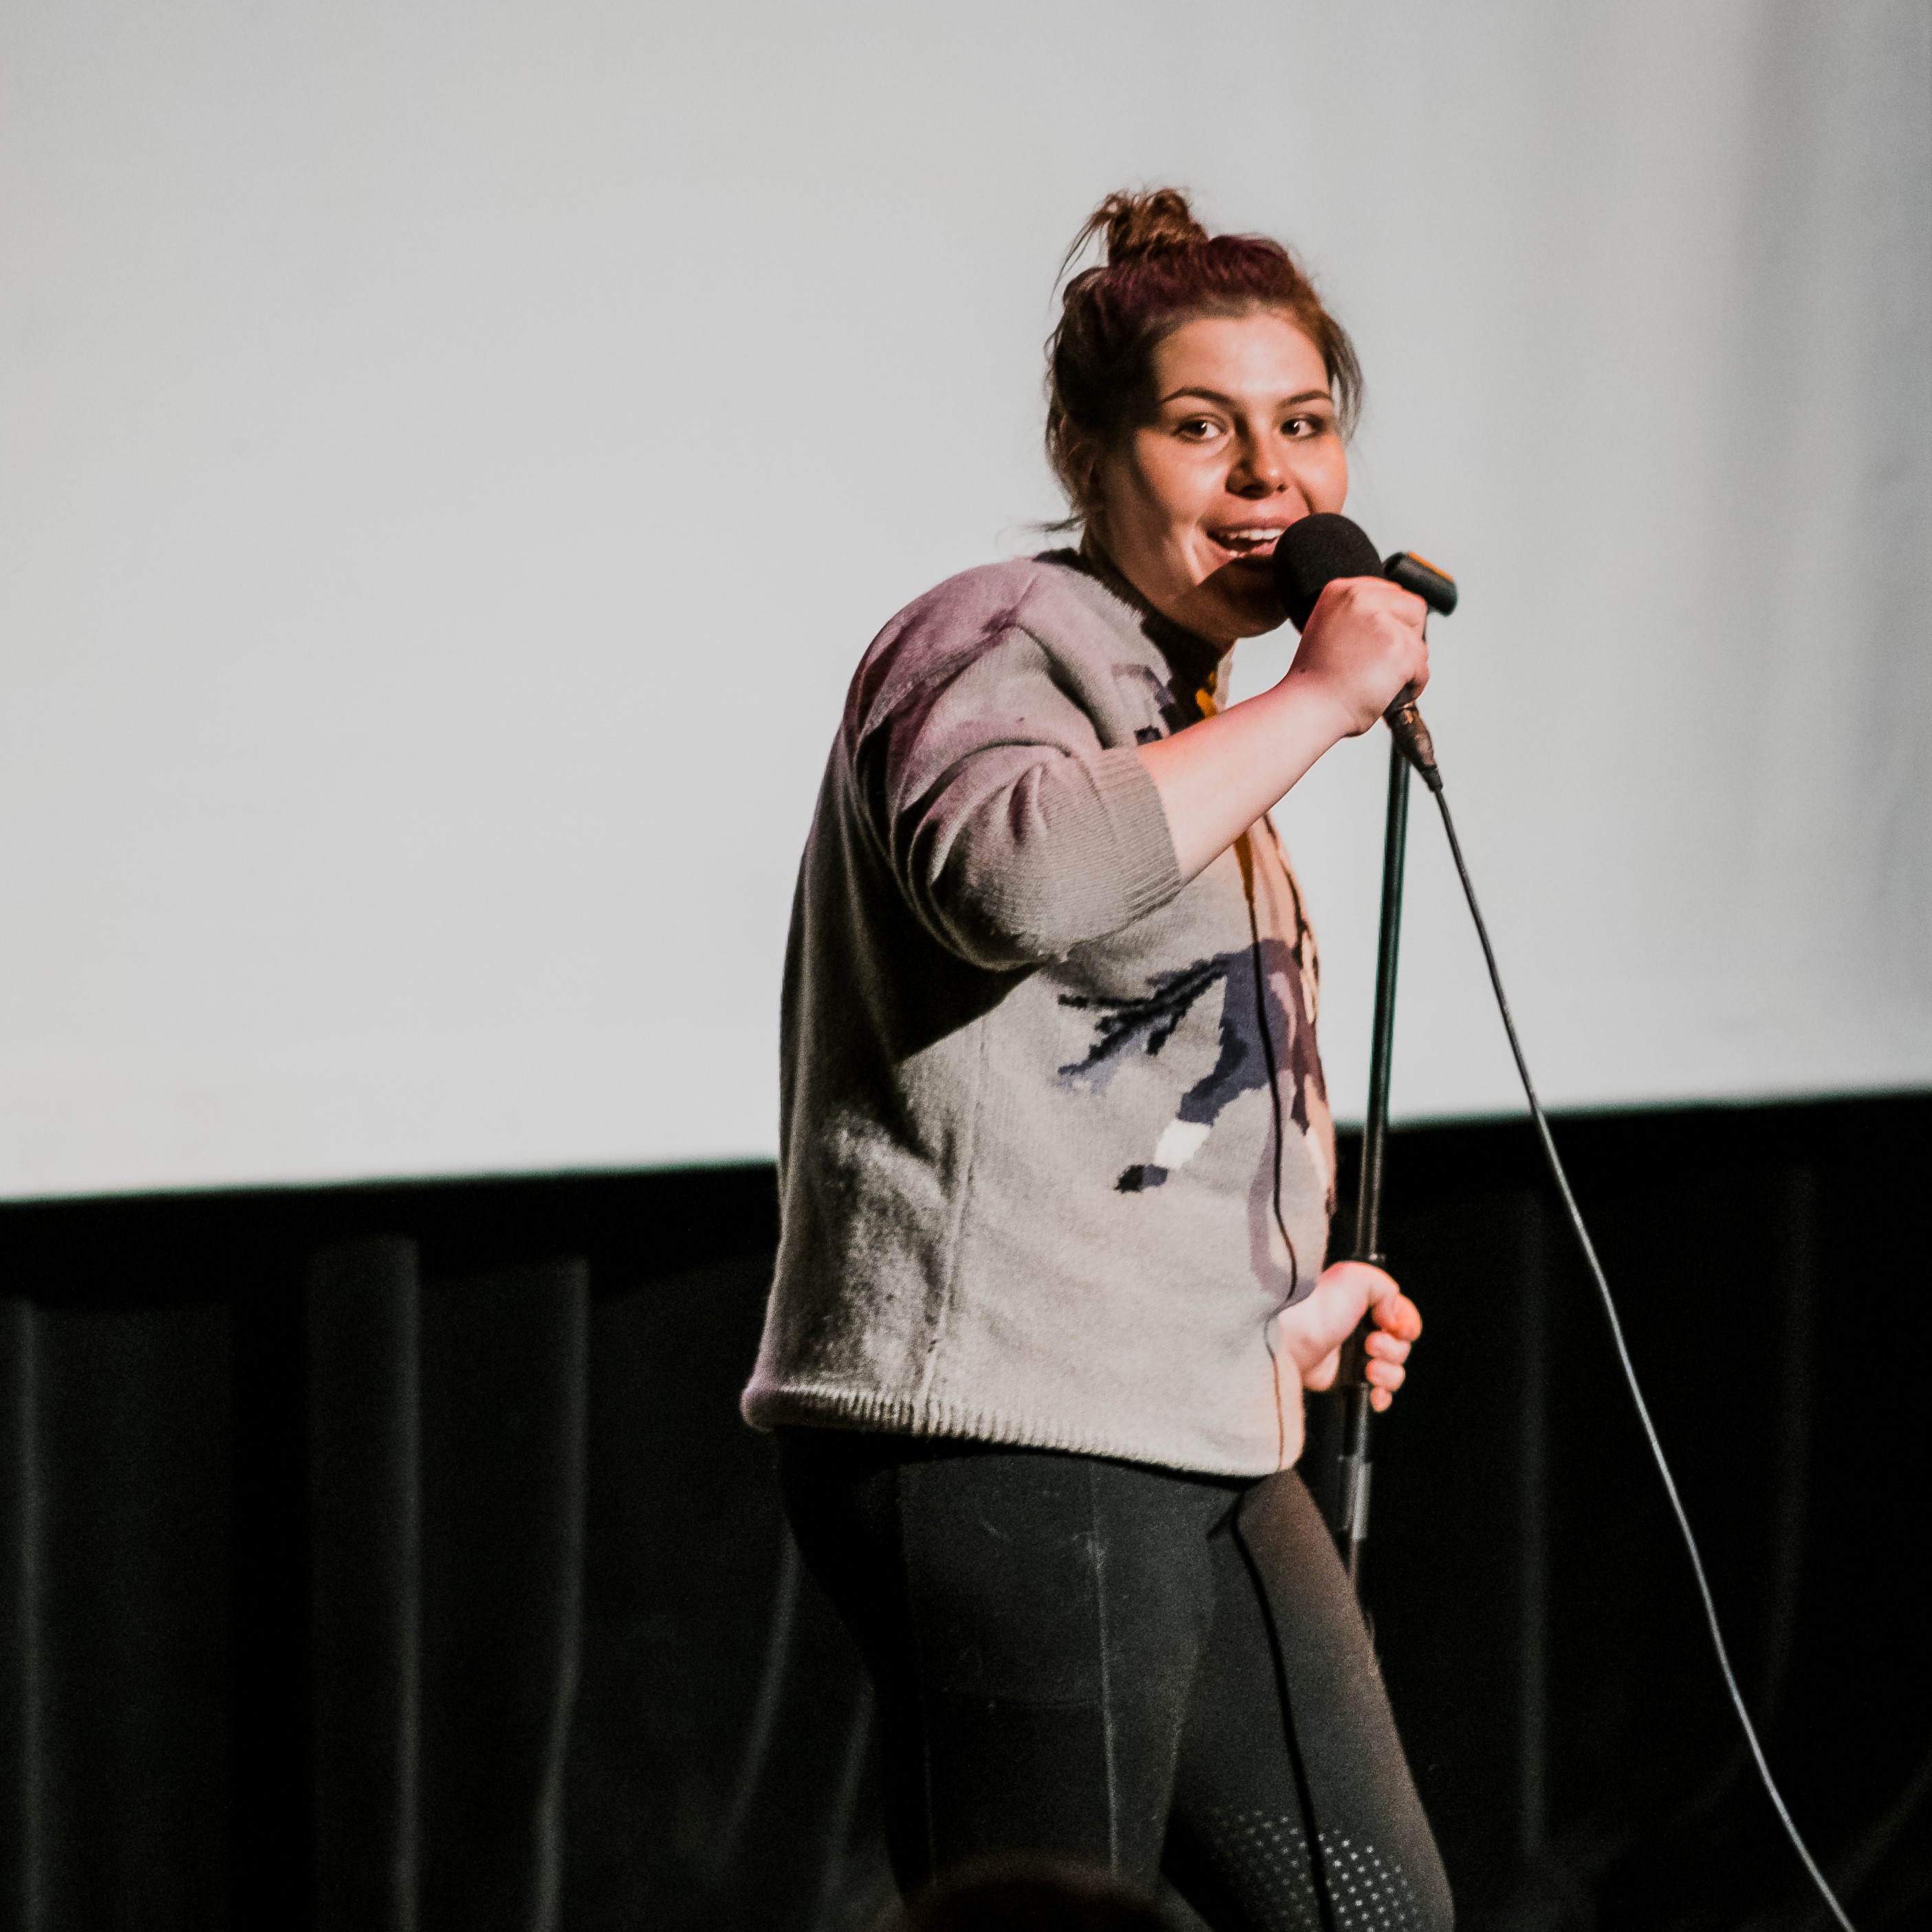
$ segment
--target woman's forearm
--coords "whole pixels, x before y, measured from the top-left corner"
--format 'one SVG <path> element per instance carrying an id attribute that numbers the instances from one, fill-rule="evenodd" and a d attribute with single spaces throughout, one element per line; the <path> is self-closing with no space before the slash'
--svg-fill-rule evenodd
<path id="1" fill-rule="evenodd" d="M 1282 798 L 1335 742 L 1360 728 L 1318 682 L 1291 671 L 1269 690 L 1139 750 L 1139 757 L 1160 793 L 1181 874 L 1191 880 Z"/>

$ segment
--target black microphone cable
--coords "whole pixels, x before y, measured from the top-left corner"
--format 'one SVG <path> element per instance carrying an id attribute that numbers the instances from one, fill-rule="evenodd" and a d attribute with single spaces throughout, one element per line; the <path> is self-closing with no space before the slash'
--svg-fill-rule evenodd
<path id="1" fill-rule="evenodd" d="M 1708 1632 L 1727 1692 L 1760 1779 L 1781 1825 L 1817 1892 L 1843 1932 L 1856 1932 L 1795 1826 L 1771 1771 L 1734 1675 L 1698 1545 L 1636 1373 L 1606 1276 L 1573 1193 L 1529 1070 L 1424 722 L 1408 691 L 1390 705 L 1385 718 L 1406 758 L 1435 796 L 1545 1160 L 1600 1301 L 1626 1383 L 1689 1559 Z M 1361 528 L 1336 513 L 1315 513 L 1290 524 L 1279 538 L 1273 558 L 1275 585 L 1286 612 L 1298 630 L 1304 628 L 1324 586 L 1340 578 L 1384 576 L 1421 598 L 1433 611 L 1446 616 L 1456 609 L 1459 593 L 1453 578 L 1412 553 L 1400 553 L 1383 562 Z"/>
<path id="2" fill-rule="evenodd" d="M 1434 796 L 1481 949 L 1499 1012 L 1546 1162 L 1596 1289 L 1630 1396 L 1690 1563 L 1708 1633 L 1726 1690 L 1761 1780 L 1784 1831 L 1814 1885 L 1843 1932 L 1856 1931 L 1801 1835 L 1778 1787 L 1734 1674 L 1697 1542 L 1639 1382 L 1609 1282 L 1571 1189 L 1528 1067 L 1439 773 L 1431 758 L 1419 758 L 1406 736 L 1405 747 Z"/>

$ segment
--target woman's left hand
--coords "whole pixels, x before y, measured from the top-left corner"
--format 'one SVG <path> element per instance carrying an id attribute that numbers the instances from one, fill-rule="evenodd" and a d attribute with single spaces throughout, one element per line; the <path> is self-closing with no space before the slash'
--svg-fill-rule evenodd
<path id="1" fill-rule="evenodd" d="M 1277 1349 L 1295 1362 L 1304 1388 L 1319 1391 L 1331 1386 L 1339 1367 L 1340 1347 L 1368 1312 L 1376 1324 L 1365 1341 L 1371 1406 L 1378 1412 L 1387 1409 L 1406 1377 L 1405 1363 L 1423 1327 L 1420 1312 L 1384 1270 L 1364 1262 L 1345 1260 L 1325 1268 L 1311 1294 L 1276 1316 Z"/>

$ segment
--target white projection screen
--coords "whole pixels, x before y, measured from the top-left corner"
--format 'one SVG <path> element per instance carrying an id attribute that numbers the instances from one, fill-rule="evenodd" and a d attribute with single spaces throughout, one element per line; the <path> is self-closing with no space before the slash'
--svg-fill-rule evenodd
<path id="1" fill-rule="evenodd" d="M 1039 548 L 1059 506 L 1040 450 L 1041 353 L 1060 254 L 1093 202 L 1117 185 L 1184 184 L 1211 222 L 1288 238 L 1357 336 L 1370 380 L 1350 507 L 1384 548 L 1418 548 L 1461 578 L 1426 706 L 1533 1061 L 1552 1102 L 1589 1108 L 1908 1088 L 1932 1081 L 1932 682 L 1926 586 L 1932 433 L 1932 40 L 1924 0 L 1282 4 L 778 5 L 556 0 L 11 2 L 0 14 L 0 1193 L 22 1196 L 758 1159 L 776 1145 L 776 999 L 794 868 L 850 669 L 898 605 L 951 572 Z M 1520 1104 L 1437 825 L 1414 816 L 1394 1101 L 1402 1118 L 1481 1116 Z M 1340 1114 L 1362 1108 L 1385 754 L 1381 734 L 1339 748 L 1280 810 L 1324 945 L 1324 1043 Z M 1286 667 L 1281 638 L 1242 647 L 1248 690 Z"/>

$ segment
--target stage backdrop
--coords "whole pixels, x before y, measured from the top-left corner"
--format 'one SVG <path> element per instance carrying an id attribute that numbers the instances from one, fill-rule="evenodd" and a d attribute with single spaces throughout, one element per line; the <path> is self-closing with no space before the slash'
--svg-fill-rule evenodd
<path id="1" fill-rule="evenodd" d="M 1358 338 L 1371 382 L 1351 506 L 1384 548 L 1415 547 L 1461 578 L 1464 611 L 1438 626 L 1429 713 L 1534 1058 L 1552 1099 L 1573 1108 L 1903 1086 L 1932 1080 L 1932 666 L 1924 587 L 1932 446 L 1932 54 L 1924 0 L 1214 7 L 1188 3 L 639 6 L 628 0 L 13 3 L 0 16 L 0 1192 L 14 1194 L 717 1160 L 775 1145 L 776 998 L 793 872 L 850 668 L 898 606 L 950 572 L 1037 548 L 1059 506 L 1039 450 L 1041 352 L 1061 250 L 1096 198 L 1118 185 L 1184 183 L 1210 221 L 1292 238 Z M 1433 822 L 1418 814 L 1396 1096 L 1411 1118 L 1511 1108 L 1511 1076 Z M 1340 1112 L 1361 1105 L 1384 759 L 1379 736 L 1336 752 L 1282 811 L 1325 945 L 1324 1036 Z M 1244 649 L 1244 687 L 1279 674 L 1286 645 Z"/>

